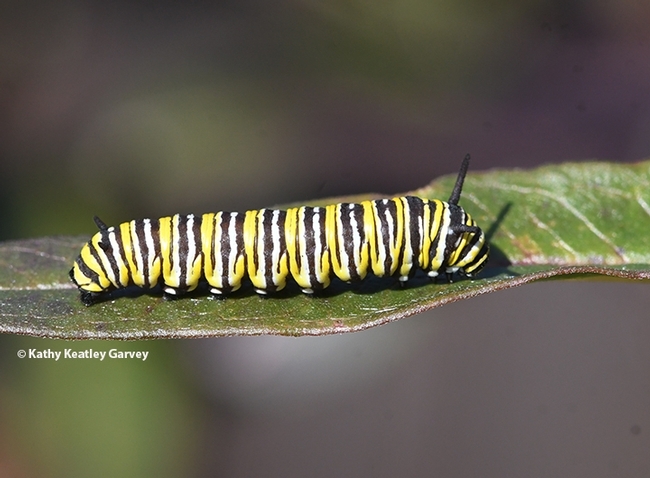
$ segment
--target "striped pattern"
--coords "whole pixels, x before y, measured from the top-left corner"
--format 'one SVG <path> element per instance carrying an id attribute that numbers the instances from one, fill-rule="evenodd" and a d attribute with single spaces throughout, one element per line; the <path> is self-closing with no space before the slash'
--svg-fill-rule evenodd
<path id="1" fill-rule="evenodd" d="M 307 293 L 326 288 L 334 276 L 344 281 L 360 281 L 370 272 L 380 277 L 396 275 L 404 283 L 419 267 L 435 278 L 440 272 L 452 273 L 461 270 L 469 277 L 478 272 L 486 262 L 488 251 L 484 234 L 461 207 L 441 201 L 407 196 L 352 204 L 343 203 L 322 207 L 300 207 L 287 210 L 262 209 L 240 213 L 217 212 L 200 216 L 184 215 L 132 221 L 101 230 L 83 248 L 71 272 L 71 277 L 81 290 L 83 302 L 92 303 L 96 294 L 133 285 L 148 289 L 161 283 L 166 294 L 176 296 L 194 290 L 202 280 L 206 280 L 213 294 L 222 295 L 239 289 L 247 277 L 258 293 L 265 294 L 283 289 L 290 277 Z"/>
<path id="2" fill-rule="evenodd" d="M 470 159 L 468 154 L 462 163 L 456 183 L 448 202 L 409 196 L 363 202 L 358 204 L 341 203 L 322 207 L 300 207 L 287 210 L 260 209 L 239 213 L 219 212 L 195 216 L 191 214 L 126 222 L 116 227 L 107 227 L 99 218 L 94 219 L 100 231 L 83 247 L 69 274 L 80 290 L 82 302 L 88 306 L 100 299 L 103 293 L 133 285 L 149 290 L 161 283 L 166 297 L 174 297 L 196 289 L 201 281 L 206 281 L 213 295 L 222 296 L 240 288 L 244 279 L 248 278 L 259 295 L 282 290 L 290 277 L 308 294 L 327 288 L 333 275 L 344 281 L 362 281 L 370 271 L 378 277 L 396 275 L 403 284 L 420 268 L 432 278 L 444 272 L 450 280 L 453 273 L 460 271 L 469 277 L 477 274 L 487 262 L 489 250 L 484 233 L 458 204 Z"/>

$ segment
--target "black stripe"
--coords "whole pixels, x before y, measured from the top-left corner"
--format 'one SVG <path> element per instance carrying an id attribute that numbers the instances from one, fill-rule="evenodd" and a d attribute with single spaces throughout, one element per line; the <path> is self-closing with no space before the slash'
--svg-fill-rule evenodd
<path id="1" fill-rule="evenodd" d="M 445 243 L 445 248 L 443 266 L 445 267 L 449 265 L 449 261 L 456 249 L 456 242 L 458 241 L 460 234 L 455 232 L 450 233 L 452 234 L 448 234 Z M 454 226 L 464 224 L 465 220 L 465 213 L 460 207 L 452 204 L 447 205 L 450 212 L 450 230 L 453 230 Z"/>
<path id="2" fill-rule="evenodd" d="M 187 270 L 187 259 L 189 248 L 187 237 L 187 227 L 188 217 L 184 215 L 178 215 L 178 250 L 180 275 L 179 280 L 179 289 L 185 289 L 187 286 L 186 280 Z"/>
<path id="3" fill-rule="evenodd" d="M 440 216 L 440 220 L 436 223 L 432 221 L 431 227 L 436 229 L 436 233 L 431 245 L 429 253 L 429 270 L 433 270 L 431 268 L 433 260 L 438 254 L 439 247 L 445 247 L 444 243 L 445 239 L 441 237 L 442 225 L 444 221 L 445 210 L 448 206 L 444 201 L 440 207 L 433 201 L 428 203 L 431 211 L 431 218 L 434 220 L 437 208 L 442 207 L 442 212 Z M 425 231 L 425 234 L 430 234 L 430 231 Z M 442 268 L 442 264 L 441 267 L 434 270 L 438 271 Z M 444 256 L 443 258 L 443 264 L 444 262 Z"/>
<path id="4" fill-rule="evenodd" d="M 134 274 L 137 270 L 137 256 L 135 248 L 133 244 L 137 240 L 137 236 L 134 238 L 133 232 L 131 226 L 131 222 L 128 222 L 128 229 L 129 237 L 131 245 L 131 259 L 134 265 L 132 270 L 129 262 L 126 262 L 126 266 L 129 271 L 130 282 L 132 283 Z"/>
<path id="5" fill-rule="evenodd" d="M 315 256 L 315 237 L 312 225 L 313 224 L 314 208 L 309 207 L 300 208 L 304 211 L 302 225 L 304 232 L 301 242 L 304 242 L 307 259 L 307 266 L 309 269 L 309 282 L 311 288 L 316 283 L 315 266 L 316 259 Z M 296 248 L 298 264 L 301 264 L 301 259 L 300 248 Z"/>
<path id="6" fill-rule="evenodd" d="M 151 227 L 151 233 L 153 238 L 154 246 L 154 260 L 159 258 L 159 265 L 160 269 L 159 280 L 162 280 L 162 255 L 160 239 L 160 223 L 159 219 L 150 221 Z"/>
<path id="7" fill-rule="evenodd" d="M 99 284 L 99 274 L 91 269 L 89 267 L 82 259 L 80 254 L 75 261 L 80 270 L 82 274 L 89 278 L 91 282 Z M 90 249 L 93 250 L 92 246 Z"/>
<path id="8" fill-rule="evenodd" d="M 409 275 L 413 274 L 418 266 L 418 257 L 420 253 L 420 244 L 422 243 L 422 239 L 420 235 L 420 224 L 423 220 L 423 201 L 419 198 L 411 196 L 407 196 L 406 201 L 408 205 L 410 218 L 408 226 L 410 234 L 410 244 L 412 252 L 412 255 L 410 259 L 412 264 Z M 407 259 L 404 255 L 401 263 L 405 263 Z"/>
<path id="9" fill-rule="evenodd" d="M 127 282 L 126 286 L 132 283 L 132 275 L 130 267 L 126 256 L 126 252 L 121 231 L 121 224 L 120 227 L 116 228 L 116 240 L 118 244 L 118 248 L 120 256 L 125 267 L 127 271 Z"/>
<path id="10" fill-rule="evenodd" d="M 139 246 L 141 260 L 142 258 L 143 265 L 144 287 L 149 288 L 152 286 L 149 281 L 149 261 L 147 243 L 146 245 L 145 225 L 144 220 L 137 220 L 134 225 L 135 233 L 135 239 L 132 235 L 132 243 L 136 240 Z M 136 260 L 136 267 L 137 265 L 137 258 L 135 252 L 135 248 L 133 248 L 134 252 L 134 260 Z"/>
<path id="11" fill-rule="evenodd" d="M 485 257 L 485 260 L 478 269 L 475 270 L 470 274 L 474 275 L 480 272 L 480 270 L 484 267 L 487 262 L 489 255 L 489 245 L 485 242 L 476 257 L 469 263 L 463 269 L 470 269 L 478 263 Z"/>
<path id="12" fill-rule="evenodd" d="M 341 234 L 344 243 L 340 245 L 346 253 L 348 257 L 347 264 L 346 264 L 350 273 L 350 280 L 355 281 L 359 279 L 357 268 L 354 260 L 355 248 L 353 240 L 354 234 L 351 217 L 355 217 L 355 207 L 361 207 L 357 204 L 343 203 L 340 210 Z"/>
<path id="13" fill-rule="evenodd" d="M 198 216 L 194 215 L 193 228 L 193 238 L 195 245 L 195 257 L 193 258 L 193 262 L 197 258 L 203 254 L 202 249 L 202 239 L 201 230 L 202 226 L 203 216 Z M 202 264 L 201 268 L 203 268 L 203 261 Z"/>
<path id="14" fill-rule="evenodd" d="M 406 241 L 405 236 L 407 227 L 410 227 L 410 224 L 407 224 L 406 217 L 406 211 L 404 206 L 402 202 L 402 216 L 401 221 L 403 225 L 404 230 L 402 232 L 401 240 L 397 246 L 398 251 L 395 260 L 397 264 L 395 269 L 395 273 L 399 275 L 401 267 L 404 265 L 404 258 L 406 246 Z M 395 228 L 394 236 L 397 241 L 399 231 L 398 224 L 397 210 L 397 201 L 401 202 L 401 199 L 397 198 L 390 201 L 395 205 L 395 209 L 395 222 L 394 220 Z"/>
<path id="15" fill-rule="evenodd" d="M 100 258 L 99 254 L 92 242 L 89 243 L 89 250 L 91 254 L 98 264 L 102 272 L 103 277 L 110 282 L 110 280 L 108 277 L 107 271 L 103 263 Z M 103 249 L 101 250 L 105 252 Z"/>
<path id="16" fill-rule="evenodd" d="M 300 248 L 301 242 L 298 232 L 299 230 L 300 214 L 304 207 L 302 207 L 292 211 L 292 218 L 295 219 L 294 237 L 292 237 L 295 245 L 295 257 L 289 257 L 290 263 L 292 260 L 296 262 L 297 269 L 300 271 L 302 267 L 302 260 L 300 252 Z"/>
<path id="17" fill-rule="evenodd" d="M 112 243 L 109 239 L 110 232 L 108 230 L 106 232 L 102 232 L 102 240 L 106 245 L 106 249 L 102 249 L 106 255 L 117 284 L 117 287 L 121 287 L 119 268 L 116 261 L 114 256 L 114 252 Z M 124 256 L 119 249 L 120 245 L 120 237 L 116 232 L 116 242 L 118 246 L 118 255 Z M 111 232 L 115 232 L 115 228 L 108 228 L 113 230 Z"/>
<path id="18" fill-rule="evenodd" d="M 387 252 L 384 264 L 384 270 L 386 274 L 390 274 L 391 269 L 394 262 L 399 260 L 399 254 L 397 258 L 393 258 L 392 251 L 391 234 L 389 229 L 390 225 L 386 217 L 386 211 L 391 216 L 393 224 L 392 227 L 392 236 L 395 240 L 397 233 L 397 211 L 395 202 L 392 200 L 388 200 L 385 205 L 383 201 L 380 202 L 380 218 L 382 226 L 382 234 L 384 242 L 387 246 Z"/>
<path id="19" fill-rule="evenodd" d="M 386 242 L 388 245 L 388 252 L 385 263 L 385 269 L 389 274 L 396 259 L 399 260 L 399 256 L 396 258 L 393 257 L 392 252 L 392 247 L 395 243 L 391 242 L 391 238 L 388 221 L 386 222 L 387 232 Z M 396 225 L 397 221 L 396 219 L 397 215 L 396 206 L 393 200 L 389 200 L 385 208 L 392 219 L 393 224 L 392 227 L 392 237 L 394 241 L 396 237 L 397 229 Z"/>
<path id="20" fill-rule="evenodd" d="M 258 249 L 257 244 L 259 239 L 258 234 L 260 233 L 259 228 L 259 215 L 260 211 L 254 211 L 254 217 L 253 240 L 253 263 L 256 273 L 259 269 Z"/>
<path id="21" fill-rule="evenodd" d="M 269 209 L 265 209 L 263 213 L 264 221 L 263 228 L 264 232 L 263 249 L 262 251 L 265 268 L 265 276 L 266 286 L 265 290 L 272 292 L 277 288 L 273 280 L 273 271 L 274 267 L 273 260 L 273 256 L 274 248 L 272 231 L 273 227 L 273 218 L 274 210 Z"/>
<path id="22" fill-rule="evenodd" d="M 467 256 L 467 255 L 473 247 L 479 240 L 482 235 L 483 234 L 474 234 L 471 239 L 465 246 L 462 250 L 459 256 L 459 263 L 463 258 Z M 467 225 L 470 226 L 476 226 L 476 224 L 472 221 L 468 221 Z"/>

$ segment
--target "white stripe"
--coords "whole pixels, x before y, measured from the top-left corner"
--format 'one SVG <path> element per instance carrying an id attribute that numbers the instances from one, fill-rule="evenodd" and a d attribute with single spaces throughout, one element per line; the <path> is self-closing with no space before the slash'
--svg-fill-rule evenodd
<path id="1" fill-rule="evenodd" d="M 103 267 L 110 282 L 114 285 L 118 286 L 118 283 L 116 279 L 115 275 L 110 263 L 108 256 L 105 252 L 101 247 L 97 247 L 95 250 L 99 256 L 101 262 Z M 103 238 L 99 241 L 103 240 Z"/>
<path id="2" fill-rule="evenodd" d="M 144 225 L 145 241 L 147 248 L 147 259 L 149 271 L 149 276 L 147 279 L 150 284 L 153 273 L 152 269 L 155 258 L 155 248 L 154 239 L 152 235 L 151 228 L 151 223 L 150 219 L 144 219 Z"/>
<path id="3" fill-rule="evenodd" d="M 273 247 L 272 254 L 272 276 L 274 285 L 278 285 L 282 278 L 279 272 L 280 248 L 280 232 L 279 228 L 278 223 L 280 212 L 279 210 L 274 210 L 273 213 L 271 230 Z"/>
<path id="4" fill-rule="evenodd" d="M 338 248 L 340 254 L 341 268 L 344 273 L 346 279 L 344 280 L 349 280 L 350 274 L 349 265 L 349 259 L 345 247 L 345 239 L 343 236 L 343 211 L 340 205 L 337 209 L 337 221 L 339 226 L 338 228 L 338 238 L 337 242 Z"/>
<path id="5" fill-rule="evenodd" d="M 437 243 L 432 241 L 431 247 L 435 248 L 436 252 L 436 256 L 433 257 L 429 268 L 433 271 L 438 271 L 440 268 L 444 260 L 447 236 L 453 232 L 449 227 L 451 220 L 449 207 L 444 203 L 442 204 L 443 212 L 441 219 L 439 238 Z"/>
<path id="6" fill-rule="evenodd" d="M 321 240 L 320 221 L 320 208 L 314 208 L 313 212 L 314 212 L 312 219 L 312 228 L 315 242 L 314 255 L 315 275 L 319 284 L 323 274 L 322 261 L 322 257 L 323 253 Z"/>
<path id="7" fill-rule="evenodd" d="M 109 230 L 109 240 L 111 244 L 114 259 L 117 265 L 118 273 L 121 277 L 120 270 L 124 264 L 124 263 L 120 254 L 120 246 L 116 239 L 116 235 L 112 226 Z M 124 284 L 120 283 L 123 287 L 127 285 L 125 282 Z M 116 284 L 118 283 L 116 277 Z"/>
<path id="8" fill-rule="evenodd" d="M 236 221 L 237 213 L 230 213 L 230 220 L 228 228 L 228 234 L 230 245 L 230 251 L 228 259 L 227 269 L 228 281 L 228 285 L 232 285 L 232 279 L 234 279 L 237 256 Z"/>

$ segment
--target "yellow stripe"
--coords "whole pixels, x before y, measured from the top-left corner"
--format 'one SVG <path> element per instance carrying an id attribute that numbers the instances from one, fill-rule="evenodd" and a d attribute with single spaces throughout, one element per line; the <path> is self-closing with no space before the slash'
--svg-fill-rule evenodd
<path id="1" fill-rule="evenodd" d="M 384 249 L 383 244 L 383 238 L 381 234 L 381 219 L 377 205 L 379 204 L 380 200 L 371 201 L 372 212 L 373 216 L 373 225 L 374 223 L 372 238 L 372 244 L 370 252 L 370 257 L 373 273 L 379 277 L 385 275 L 384 266 L 384 261 L 381 260 L 380 249 Z"/>
<path id="2" fill-rule="evenodd" d="M 487 258 L 487 254 L 475 265 L 468 269 L 463 266 L 470 263 L 478 256 L 485 241 L 484 236 L 478 240 L 478 241 L 468 253 L 465 257 L 460 257 L 461 251 L 469 244 L 470 239 L 474 237 L 474 234 L 465 233 L 462 237 L 461 242 L 454 252 L 450 264 L 465 269 L 466 273 L 470 273 L 478 268 Z M 468 226 L 476 226 L 476 224 L 471 217 L 467 213 L 466 224 Z"/>
<path id="3" fill-rule="evenodd" d="M 411 213 L 409 205 L 405 197 L 400 197 L 398 201 L 402 204 L 403 216 L 403 221 L 404 235 L 403 240 L 404 248 L 404 252 L 401 259 L 401 263 L 400 276 L 407 276 L 409 273 L 413 265 L 413 254 L 411 242 L 411 236 L 412 232 L 410 227 L 411 219 Z"/>
<path id="4" fill-rule="evenodd" d="M 486 253 L 487 254 L 483 254 L 479 261 L 475 264 L 469 268 L 465 269 L 466 273 L 471 274 L 476 270 L 481 268 L 487 259 L 488 259 L 489 255 Z M 473 260 L 475 257 L 474 255 L 471 259 Z M 480 252 L 480 248 L 479 251 L 477 252 Z"/>
<path id="5" fill-rule="evenodd" d="M 159 226 L 159 234 L 161 254 L 163 282 L 167 285 L 173 285 L 170 283 L 172 276 L 172 269 L 171 246 L 173 239 L 173 233 L 171 233 L 172 219 L 171 217 L 163 217 L 159 219 L 160 228 Z"/>
<path id="6" fill-rule="evenodd" d="M 449 266 L 454 266 L 458 262 L 461 251 L 463 250 L 465 246 L 468 242 L 466 238 L 466 234 L 461 235 L 461 240 L 457 247 L 454 249 L 448 262 Z"/>
<path id="7" fill-rule="evenodd" d="M 249 275 L 255 275 L 257 271 L 254 268 L 253 258 L 255 253 L 255 241 L 257 233 L 257 211 L 253 210 L 245 213 L 243 232 L 244 238 L 244 247 L 247 260 L 247 271 Z"/>
<path id="8" fill-rule="evenodd" d="M 300 287 L 310 287 L 309 279 L 305 272 L 304 263 L 301 262 L 302 267 L 299 267 L 297 257 L 302 253 L 304 245 L 301 239 L 304 237 L 299 233 L 300 222 L 299 217 L 300 213 L 303 208 L 291 208 L 286 211 L 285 232 L 285 240 L 287 251 L 289 258 L 289 269 L 293 278 Z M 298 238 L 298 244 L 296 241 Z"/>
<path id="9" fill-rule="evenodd" d="M 326 221 L 326 233 L 327 245 L 329 253 L 332 272 L 337 276 L 340 277 L 341 269 L 341 265 L 336 253 L 338 247 L 337 228 L 337 206 L 339 205 L 334 204 L 325 207 Z"/>
<path id="10" fill-rule="evenodd" d="M 82 289 L 89 292 L 101 292 L 105 290 L 98 284 L 100 283 L 93 282 L 91 278 L 84 275 L 81 271 L 79 267 L 75 261 L 73 268 L 73 276 L 76 284 Z"/>
<path id="11" fill-rule="evenodd" d="M 98 292 L 112 286 L 110 281 L 103 271 L 100 264 L 91 253 L 91 244 L 86 244 L 82 249 L 80 255 L 83 262 L 94 272 L 98 274 L 99 285 L 98 283 L 99 290 L 92 290 L 85 286 L 84 289 L 95 292 Z M 76 270 L 75 271 L 75 280 L 81 285 L 81 279 L 85 278 L 90 282 L 90 278 L 85 277 L 78 268 L 75 263 Z"/>
<path id="12" fill-rule="evenodd" d="M 100 265 L 91 253 L 91 245 L 87 243 L 83 247 L 80 253 L 81 259 L 89 269 L 98 274 L 98 283 L 91 282 L 91 278 L 84 275 L 81 271 L 76 262 L 75 262 L 73 267 L 75 280 L 79 286 L 90 292 L 100 292 L 110 287 L 111 283 L 108 278 L 104 273 Z"/>
<path id="13" fill-rule="evenodd" d="M 438 231 L 444 226 L 448 226 L 449 219 L 449 208 L 447 204 L 439 200 L 433 200 L 435 207 L 435 211 L 431 226 L 429 233 L 429 237 L 431 242 L 431 247 L 435 249 L 441 249 L 444 251 L 446 243 L 446 234 L 441 234 L 438 240 L 438 243 L 434 243 Z M 439 258 L 433 257 L 429 265 L 429 270 L 438 271 L 442 265 L 443 255 Z"/>
<path id="14" fill-rule="evenodd" d="M 207 213 L 202 216 L 201 231 L 201 248 L 204 258 L 203 268 L 204 276 L 209 284 L 214 287 L 220 288 L 222 286 L 218 282 L 214 280 L 215 265 L 212 258 L 212 243 L 215 232 L 215 213 Z M 214 247 L 219 247 L 220 245 L 215 243 Z"/>
<path id="15" fill-rule="evenodd" d="M 449 263 L 452 266 L 458 263 L 460 259 L 460 255 L 462 251 L 469 242 L 469 237 L 470 237 L 469 233 L 464 233 L 461 235 L 461 239 L 458 246 L 456 247 L 451 256 Z M 472 219 L 467 215 L 466 221 L 466 225 L 470 226 L 474 225 Z"/>
<path id="16" fill-rule="evenodd" d="M 140 243 L 140 239 L 144 239 L 138 237 L 136 229 L 136 220 L 129 221 L 129 228 L 132 237 L 135 237 L 138 242 L 137 245 L 137 249 L 134 244 L 132 246 L 136 255 L 135 268 L 132 272 L 132 279 L 136 285 L 140 286 L 144 286 L 146 282 L 146 278 L 144 275 L 144 270 L 146 259 L 146 244 L 144 251 Z M 138 257 L 138 253 L 140 259 L 141 265 L 137 262 Z"/>
<path id="17" fill-rule="evenodd" d="M 128 265 L 127 276 L 129 272 L 135 284 L 139 286 L 144 285 L 144 277 L 138 270 L 133 258 L 133 246 L 131 241 L 130 228 L 130 222 L 119 224 L 121 239 L 123 250 Z M 122 277 L 122 268 L 120 268 L 121 274 Z M 121 280 L 121 282 L 125 282 Z"/>
<path id="18" fill-rule="evenodd" d="M 260 268 L 255 268 L 255 258 L 260 265 L 260 259 L 259 255 L 261 251 L 261 235 L 259 230 L 259 226 L 262 216 L 264 210 L 253 210 L 246 212 L 244 223 L 244 242 L 246 257 L 246 267 L 249 278 L 255 287 L 259 289 L 266 289 L 265 277 L 260 273 Z"/>

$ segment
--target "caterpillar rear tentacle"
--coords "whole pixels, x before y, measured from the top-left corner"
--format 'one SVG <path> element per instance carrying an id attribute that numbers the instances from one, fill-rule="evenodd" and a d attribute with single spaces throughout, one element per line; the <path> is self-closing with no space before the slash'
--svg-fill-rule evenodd
<path id="1" fill-rule="evenodd" d="M 422 269 L 433 279 L 443 272 L 450 282 L 454 273 L 459 271 L 470 277 L 475 276 L 485 265 L 489 252 L 484 232 L 458 204 L 469 161 L 469 154 L 464 160 L 453 191 L 448 202 L 408 196 L 354 203 L 342 203 L 321 207 L 299 207 L 286 210 L 262 209 L 243 213 L 227 212 L 208 213 L 200 216 L 179 214 L 154 220 L 133 220 L 111 228 L 95 217 L 99 230 L 82 249 L 69 275 L 81 292 L 81 301 L 88 306 L 99 300 L 105 293 L 133 285 L 147 290 L 161 284 L 165 299 L 175 299 L 195 289 L 204 280 L 213 296 L 221 298 L 239 289 L 247 277 L 260 297 L 281 290 L 291 277 L 306 294 L 311 295 L 329 286 L 332 276 L 347 282 L 363 280 L 370 272 L 377 276 L 397 276 L 402 287 L 417 269 Z"/>

